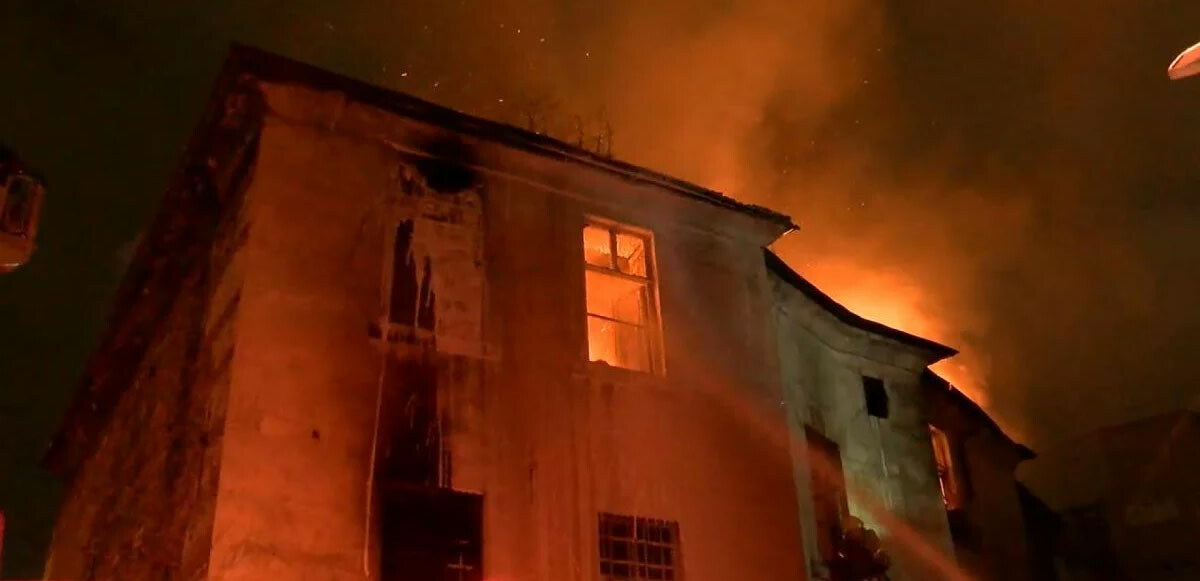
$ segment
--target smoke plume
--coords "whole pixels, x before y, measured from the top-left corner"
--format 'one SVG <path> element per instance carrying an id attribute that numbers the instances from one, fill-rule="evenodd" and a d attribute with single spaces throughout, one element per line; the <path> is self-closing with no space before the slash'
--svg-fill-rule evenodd
<path id="1" fill-rule="evenodd" d="M 404 2 L 243 2 L 185 8 L 126 0 L 103 10 L 80 3 L 60 10 L 143 73 L 146 103 L 161 102 L 163 86 L 200 102 L 208 80 L 229 40 L 245 42 L 473 113 L 583 142 L 610 129 L 612 154 L 791 214 L 804 227 L 775 248 L 795 268 L 862 315 L 956 346 L 963 354 L 937 368 L 989 409 L 1006 428 L 1036 445 L 1082 429 L 1186 403 L 1195 392 L 1174 371 L 1191 360 L 1185 340 L 1200 322 L 1196 244 L 1187 244 L 1199 213 L 1192 197 L 1200 142 L 1200 83 L 1168 85 L 1162 71 L 1176 50 L 1193 42 L 1200 6 L 1180 0 L 1157 4 L 1154 9 L 1105 0 L 1083 12 L 1072 4 L 1010 0 L 967 6 L 918 0 L 644 2 L 629 0 L 416 0 Z"/>

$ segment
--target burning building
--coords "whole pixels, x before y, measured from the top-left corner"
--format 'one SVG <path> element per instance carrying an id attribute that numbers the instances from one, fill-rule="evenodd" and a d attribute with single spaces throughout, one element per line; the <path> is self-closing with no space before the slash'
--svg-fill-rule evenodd
<path id="1" fill-rule="evenodd" d="M 251 49 L 234 49 L 203 119 L 118 292 L 113 317 L 46 462 L 71 482 L 54 534 L 47 575 L 65 579 L 591 579 L 825 579 L 843 544 L 843 523 L 853 515 L 880 533 L 893 579 L 954 578 L 953 550 L 925 416 L 921 372 L 952 349 L 856 317 L 819 292 L 763 248 L 795 226 L 786 216 L 535 134 L 462 114 Z"/>
<path id="2" fill-rule="evenodd" d="M 1039 501 L 1032 492 L 1018 484 L 1015 475 L 1019 464 L 1035 457 L 1033 451 L 1009 437 L 981 408 L 950 384 L 930 371 L 922 377 L 939 484 L 946 507 L 957 559 L 960 566 L 975 579 L 1007 579 L 1021 577 L 1014 574 L 1014 568 L 1024 569 L 1027 563 L 1029 575 L 1046 570 L 1045 563 L 1039 563 L 1031 541 L 1037 539 L 1040 549 L 1048 548 L 1043 540 L 1053 527 L 1053 515 L 1035 520 L 1033 515 L 1026 516 L 1028 506 L 1036 510 Z M 1037 527 L 1027 531 L 1026 519 Z"/>

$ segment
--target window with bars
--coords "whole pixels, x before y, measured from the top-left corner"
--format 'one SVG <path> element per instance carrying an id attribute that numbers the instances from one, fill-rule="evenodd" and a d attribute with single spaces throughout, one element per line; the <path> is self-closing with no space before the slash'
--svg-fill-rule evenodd
<path id="1" fill-rule="evenodd" d="M 652 372 L 661 369 L 657 333 L 658 317 L 651 237 L 616 225 L 591 222 L 583 228 L 588 346 L 589 360 L 633 370 Z"/>
<path id="2" fill-rule="evenodd" d="M 601 513 L 599 517 L 599 562 L 601 578 L 607 581 L 634 580 L 680 580 L 679 528 L 676 522 L 666 520 Z"/>

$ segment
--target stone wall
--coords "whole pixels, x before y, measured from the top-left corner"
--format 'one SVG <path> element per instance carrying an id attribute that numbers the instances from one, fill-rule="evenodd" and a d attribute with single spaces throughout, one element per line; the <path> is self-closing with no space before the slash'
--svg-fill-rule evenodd
<path id="1" fill-rule="evenodd" d="M 800 519 L 804 526 L 810 571 L 819 578 L 825 575 L 824 568 L 816 557 L 815 518 L 812 496 L 813 469 L 805 455 L 805 425 L 839 444 L 850 513 L 878 532 L 894 561 L 892 579 L 952 578 L 955 570 L 944 508 L 941 501 L 925 419 L 925 403 L 918 377 L 932 356 L 902 344 L 844 324 L 785 281 L 775 277 L 774 288 L 778 302 L 776 317 L 779 351 L 792 441 Z M 867 414 L 862 377 L 866 376 L 882 379 L 889 397 L 889 417 L 875 418 Z"/>
<path id="2" fill-rule="evenodd" d="M 328 93 L 287 84 L 265 84 L 270 113 L 264 128 L 257 176 L 247 195 L 250 236 L 213 538 L 212 569 L 226 579 L 296 578 L 317 574 L 326 579 L 375 578 L 378 572 L 373 536 L 379 527 L 372 482 L 385 476 L 372 461 L 374 431 L 389 435 L 415 377 L 387 372 L 388 361 L 430 364 L 438 405 L 438 485 L 483 495 L 483 560 L 486 577 L 510 580 L 591 579 L 596 575 L 599 511 L 673 520 L 680 524 L 683 564 L 688 580 L 804 579 L 801 542 L 770 320 L 771 297 L 760 248 L 780 232 L 745 216 L 646 182 L 476 139 L 465 138 Z M 437 190 L 421 160 L 445 153 L 440 144 L 456 143 L 458 163 L 468 158 L 482 196 L 486 289 L 477 349 L 445 344 L 434 333 L 392 334 L 380 321 L 388 310 L 394 231 L 403 215 L 390 209 L 412 175 Z M 633 373 L 587 362 L 582 229 L 588 215 L 607 218 L 652 232 L 656 247 L 666 374 Z"/>
<path id="3" fill-rule="evenodd" d="M 353 100 L 342 92 L 247 78 L 249 93 L 262 96 L 251 143 L 253 174 L 230 169 L 224 156 L 194 150 L 188 163 L 216 197 L 170 198 L 118 301 L 118 323 L 101 352 L 83 402 L 108 402 L 73 415 L 97 422 L 95 428 L 69 424 L 62 453 L 75 475 L 56 533 L 49 574 L 69 578 L 261 580 L 310 578 L 379 579 L 380 487 L 398 478 L 483 496 L 483 561 L 486 577 L 514 581 L 594 579 L 599 565 L 597 526 L 600 511 L 679 522 L 682 567 L 689 581 L 804 579 L 803 551 L 771 317 L 772 297 L 760 250 L 786 227 L 634 168 L 600 168 L 580 154 L 531 151 L 465 135 Z M 665 373 L 634 373 L 587 361 L 582 228 L 589 216 L 609 219 L 652 233 Z M 409 331 L 393 326 L 397 279 L 442 298 L 414 311 Z M 481 221 L 453 219 L 430 203 L 477 190 Z M 413 223 L 410 250 L 432 268 L 413 263 L 399 279 L 394 270 L 398 225 Z M 412 447 L 394 436 L 408 422 L 410 440 L 432 443 L 402 469 L 390 461 Z M 465 233 L 483 240 L 481 257 L 464 256 L 462 246 L 440 244 Z M 222 195 L 238 174 L 250 178 L 243 197 Z M 245 104 L 236 98 L 213 106 L 225 115 Z M 409 413 L 414 392 L 433 409 Z"/>
<path id="4" fill-rule="evenodd" d="M 183 168 L 124 283 L 109 334 L 92 366 L 75 408 L 89 411 L 70 414 L 63 432 L 74 437 L 56 443 L 57 467 L 71 476 L 56 526 L 46 571 L 47 578 L 147 580 L 156 579 L 202 579 L 207 576 L 208 554 L 231 360 L 235 342 L 232 323 L 236 318 L 241 275 L 240 251 L 247 237 L 240 209 L 244 187 L 253 173 L 258 120 L 253 111 L 232 107 L 218 111 L 200 149 L 184 160 Z"/>

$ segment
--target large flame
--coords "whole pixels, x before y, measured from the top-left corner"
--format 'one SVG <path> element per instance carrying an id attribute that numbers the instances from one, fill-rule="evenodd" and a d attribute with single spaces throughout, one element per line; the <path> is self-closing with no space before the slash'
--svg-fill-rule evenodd
<path id="1" fill-rule="evenodd" d="M 945 343 L 953 347 L 958 333 L 956 327 L 940 317 L 928 307 L 932 298 L 915 280 L 898 273 L 870 268 L 847 260 L 830 260 L 802 265 L 800 269 L 805 276 L 835 300 L 860 316 L 918 336 Z M 969 351 L 937 363 L 930 368 L 981 406 L 988 405 L 981 366 L 978 355 Z"/>

